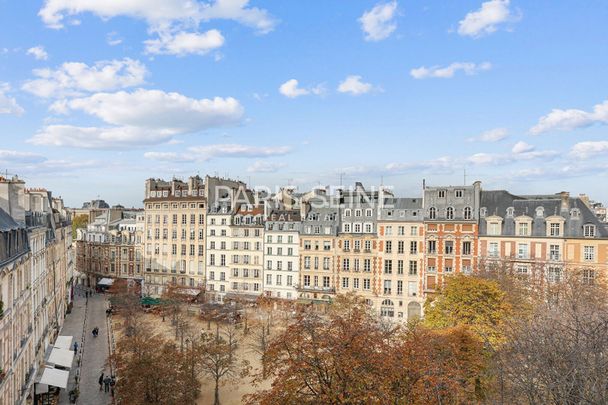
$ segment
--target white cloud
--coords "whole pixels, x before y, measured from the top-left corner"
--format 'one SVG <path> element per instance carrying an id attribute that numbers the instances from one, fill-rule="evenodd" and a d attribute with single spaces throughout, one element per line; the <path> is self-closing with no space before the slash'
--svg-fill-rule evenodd
<path id="1" fill-rule="evenodd" d="M 604 155 L 608 154 L 608 141 L 586 141 L 584 142 L 580 142 L 575 144 L 570 151 L 570 155 L 578 159 L 586 159 L 600 155 Z"/>
<path id="2" fill-rule="evenodd" d="M 234 20 L 242 24 L 256 29 L 259 34 L 265 34 L 273 30 L 277 22 L 266 10 L 255 7 L 247 7 L 249 0 L 217 0 L 211 4 L 207 4 L 203 5 L 201 15 L 203 20 L 220 19 L 227 19 Z"/>
<path id="3" fill-rule="evenodd" d="M 144 157 L 151 160 L 155 160 L 165 162 L 175 162 L 180 163 L 191 162 L 195 160 L 192 156 L 185 154 L 173 152 L 145 152 Z"/>
<path id="4" fill-rule="evenodd" d="M 99 61 L 90 66 L 84 63 L 74 62 L 66 62 L 56 69 L 36 69 L 32 72 L 38 78 L 24 82 L 22 88 L 23 90 L 42 98 L 59 98 L 67 96 L 81 95 L 86 92 L 106 91 L 130 87 L 142 84 L 147 73 L 146 67 L 139 61 L 126 58 L 122 60 Z"/>
<path id="5" fill-rule="evenodd" d="M 370 41 L 379 41 L 387 38 L 395 31 L 397 24 L 393 21 L 396 14 L 397 4 L 396 0 L 388 3 L 378 4 L 370 10 L 366 12 L 358 19 L 365 34 L 365 40 Z"/>
<path id="6" fill-rule="evenodd" d="M 189 151 L 204 158 L 223 157 L 265 157 L 285 155 L 291 152 L 292 148 L 288 146 L 266 147 L 261 147 L 237 144 L 214 144 L 216 145 L 195 146 L 189 148 Z"/>
<path id="7" fill-rule="evenodd" d="M 124 41 L 119 37 L 117 32 L 113 31 L 109 32 L 106 36 L 106 40 L 107 44 L 111 46 L 115 46 L 120 44 Z"/>
<path id="8" fill-rule="evenodd" d="M 508 132 L 506 128 L 495 128 L 484 132 L 475 138 L 469 138 L 470 141 L 493 142 L 497 142 L 504 139 L 508 138 Z"/>
<path id="9" fill-rule="evenodd" d="M 207 3 L 189 0 L 114 0 L 94 1 L 88 0 L 47 0 L 38 14 L 48 27 L 58 29 L 64 27 L 64 18 L 84 13 L 91 13 L 105 19 L 122 16 L 146 20 L 151 30 L 156 32 L 173 27 L 183 28 L 189 26 L 197 26 L 202 21 L 207 21 L 213 19 L 229 19 L 254 28 L 260 33 L 266 33 L 272 31 L 277 22 L 265 10 L 254 7 L 248 7 L 249 0 L 217 0 Z"/>
<path id="10" fill-rule="evenodd" d="M 30 48 L 26 51 L 26 54 L 34 56 L 35 59 L 40 60 L 47 60 L 48 58 L 48 54 L 45 50 L 43 46 L 38 46 Z"/>
<path id="11" fill-rule="evenodd" d="M 359 95 L 367 93 L 371 91 L 373 87 L 370 83 L 366 83 L 362 81 L 362 77 L 357 75 L 350 75 L 340 83 L 338 87 L 338 91 L 342 93 L 349 93 L 352 95 Z"/>
<path id="12" fill-rule="evenodd" d="M 478 37 L 495 32 L 499 24 L 516 21 L 521 17 L 513 15 L 509 8 L 510 0 L 490 0 L 482 3 L 480 10 L 467 13 L 463 20 L 459 21 L 458 33 L 463 36 Z"/>
<path id="13" fill-rule="evenodd" d="M 325 89 L 323 85 L 318 85 L 313 88 L 309 89 L 304 88 L 300 88 L 298 80 L 294 79 L 290 79 L 284 83 L 279 87 L 279 92 L 283 95 L 289 98 L 294 98 L 310 94 L 321 95 L 325 93 Z"/>
<path id="14" fill-rule="evenodd" d="M 247 168 L 247 172 L 252 173 L 274 173 L 287 166 L 285 163 L 275 162 L 270 162 L 257 160 L 251 165 Z"/>
<path id="15" fill-rule="evenodd" d="M 512 149 L 512 153 L 516 154 L 520 154 L 533 151 L 535 148 L 534 146 L 527 143 L 523 141 L 519 141 L 514 145 Z"/>
<path id="16" fill-rule="evenodd" d="M 160 33 L 158 39 L 152 39 L 144 41 L 146 47 L 145 51 L 149 54 L 167 54 L 181 56 L 192 54 L 204 55 L 213 50 L 220 48 L 224 43 L 224 38 L 219 30 L 213 29 L 202 33 L 181 32 L 175 33 Z"/>
<path id="17" fill-rule="evenodd" d="M 434 66 L 428 68 L 423 66 L 418 68 L 415 68 L 410 71 L 410 75 L 415 79 L 438 78 L 452 78 L 457 72 L 461 70 L 467 75 L 474 75 L 479 72 L 491 69 L 492 65 L 488 62 L 484 62 L 479 64 L 468 62 L 455 62 L 446 67 Z"/>
<path id="18" fill-rule="evenodd" d="M 5 83 L 0 83 L 0 114 L 13 114 L 18 116 L 23 114 L 25 111 L 17 102 L 15 98 L 8 95 L 7 94 L 11 89 L 9 84 Z"/>
<path id="19" fill-rule="evenodd" d="M 383 169 L 390 174 L 396 174 L 421 171 L 436 173 L 441 173 L 452 172 L 453 170 L 458 164 L 452 157 L 445 156 L 425 161 L 402 163 L 389 163 Z"/>
<path id="20" fill-rule="evenodd" d="M 23 152 L 11 150 L 4 150 L 0 149 L 0 162 L 7 164 L 17 164 L 38 163 L 47 159 L 43 156 L 38 154 L 27 152 Z"/>
<path id="21" fill-rule="evenodd" d="M 148 129 L 133 127 L 81 127 L 70 125 L 47 125 L 37 132 L 28 142 L 35 145 L 39 145 L 63 147 L 70 147 L 88 149 L 122 149 L 165 142 L 171 138 L 172 134 L 165 133 Z"/>
<path id="22" fill-rule="evenodd" d="M 548 114 L 540 118 L 537 124 L 529 130 L 534 135 L 550 131 L 567 131 L 579 128 L 590 126 L 597 123 L 604 124 L 608 124 L 608 99 L 602 103 L 595 105 L 592 112 L 575 109 L 561 110 L 563 109 L 554 109 Z"/>
<path id="23" fill-rule="evenodd" d="M 137 89 L 131 92 L 121 91 L 113 93 L 97 93 L 88 97 L 72 99 L 66 102 L 66 109 L 71 110 L 78 110 L 97 117 L 109 124 L 121 126 L 130 126 L 150 129 L 169 134 L 189 133 L 204 130 L 209 128 L 234 124 L 240 122 L 244 111 L 239 101 L 231 97 L 224 98 L 218 97 L 211 99 L 195 99 L 187 97 L 179 93 L 156 90 Z"/>

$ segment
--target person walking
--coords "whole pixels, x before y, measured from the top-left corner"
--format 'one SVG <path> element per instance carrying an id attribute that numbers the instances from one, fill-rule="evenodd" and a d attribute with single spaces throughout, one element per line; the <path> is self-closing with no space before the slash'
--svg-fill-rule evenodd
<path id="1" fill-rule="evenodd" d="M 104 383 L 104 392 L 108 393 L 110 390 L 109 391 L 111 380 L 112 379 L 108 376 L 106 376 L 103 381 Z"/>
<path id="2" fill-rule="evenodd" d="M 99 390 L 102 391 L 104 380 L 104 372 L 102 372 L 98 380 L 99 386 Z"/>
<path id="3" fill-rule="evenodd" d="M 73 350 L 75 354 L 77 353 L 78 349 L 78 342 L 75 341 L 73 346 Z"/>
<path id="4" fill-rule="evenodd" d="M 114 397 L 114 391 L 116 383 L 116 379 L 115 376 L 111 376 L 110 387 L 111 392 L 111 396 Z"/>

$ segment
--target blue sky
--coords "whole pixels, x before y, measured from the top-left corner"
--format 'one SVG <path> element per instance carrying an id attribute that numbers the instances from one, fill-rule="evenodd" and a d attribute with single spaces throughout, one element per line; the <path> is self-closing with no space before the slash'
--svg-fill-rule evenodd
<path id="1" fill-rule="evenodd" d="M 606 182 L 608 167 L 608 2 L 600 1 L 410 1 L 114 0 L 95 2 L 82 0 L 0 1 L 0 170 L 21 175 L 30 186 L 45 186 L 74 206 L 98 196 L 112 204 L 141 205 L 145 178 L 215 174 L 224 175 L 271 187 L 290 183 L 304 190 L 317 185 L 338 185 L 341 173 L 345 183 L 361 181 L 368 185 L 391 184 L 400 195 L 419 195 L 423 178 L 430 184 L 462 184 L 465 169 L 468 181 L 481 180 L 484 188 L 505 188 L 517 193 L 587 192 L 594 199 L 608 201 Z"/>

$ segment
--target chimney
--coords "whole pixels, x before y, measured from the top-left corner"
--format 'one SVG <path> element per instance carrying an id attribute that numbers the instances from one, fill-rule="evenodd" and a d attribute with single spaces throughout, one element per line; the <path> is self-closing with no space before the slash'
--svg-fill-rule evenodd
<path id="1" fill-rule="evenodd" d="M 569 192 L 563 191 L 558 195 L 560 195 L 561 203 L 561 211 L 568 211 L 569 209 L 569 199 L 570 195 Z"/>
<path id="2" fill-rule="evenodd" d="M 0 207 L 14 219 L 18 224 L 25 224 L 25 182 L 21 180 L 15 175 L 13 178 L 9 180 L 4 178 L 0 178 Z"/>

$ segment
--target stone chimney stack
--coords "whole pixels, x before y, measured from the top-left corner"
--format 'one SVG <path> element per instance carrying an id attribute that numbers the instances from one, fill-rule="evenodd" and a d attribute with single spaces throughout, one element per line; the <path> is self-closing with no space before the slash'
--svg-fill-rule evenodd
<path id="1" fill-rule="evenodd" d="M 560 193 L 561 205 L 561 211 L 569 211 L 569 203 L 570 193 L 565 191 L 563 191 Z"/>
<path id="2" fill-rule="evenodd" d="M 0 207 L 12 217 L 18 224 L 25 224 L 25 182 L 21 180 L 15 175 L 11 180 L 1 177 L 0 178 Z"/>

